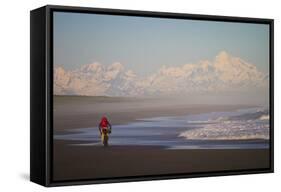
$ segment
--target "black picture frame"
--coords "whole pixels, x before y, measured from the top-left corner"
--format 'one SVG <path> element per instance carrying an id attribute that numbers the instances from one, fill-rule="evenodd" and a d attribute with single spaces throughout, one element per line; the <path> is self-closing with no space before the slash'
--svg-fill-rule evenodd
<path id="1" fill-rule="evenodd" d="M 44 186 L 53 186 L 85 184 L 104 183 L 119 182 L 138 181 L 151 180 L 203 177 L 263 173 L 274 173 L 274 81 L 274 19 L 269 19 L 221 16 L 187 14 L 179 13 L 154 12 L 130 10 L 107 9 L 95 8 L 48 5 L 34 10 L 30 11 L 30 68 L 31 72 L 30 81 L 30 147 L 30 179 L 31 181 Z M 164 175 L 153 175 L 140 177 L 138 176 L 89 180 L 53 181 L 52 176 L 53 129 L 52 126 L 53 119 L 52 115 L 53 101 L 52 99 L 53 91 L 53 11 L 88 13 L 114 15 L 137 16 L 147 17 L 168 18 L 195 20 L 215 21 L 238 22 L 247 23 L 268 24 L 270 27 L 270 64 L 269 68 L 270 84 L 270 161 L 270 167 L 265 169 L 256 169 L 229 171 L 206 172 L 182 174 Z"/>

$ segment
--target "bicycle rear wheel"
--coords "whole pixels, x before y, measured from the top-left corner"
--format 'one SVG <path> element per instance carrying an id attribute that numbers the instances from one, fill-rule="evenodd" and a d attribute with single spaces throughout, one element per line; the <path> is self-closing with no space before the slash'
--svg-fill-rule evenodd
<path id="1" fill-rule="evenodd" d="M 108 146 L 108 135 L 106 135 L 108 134 L 104 135 L 103 140 L 103 144 L 104 146 Z"/>

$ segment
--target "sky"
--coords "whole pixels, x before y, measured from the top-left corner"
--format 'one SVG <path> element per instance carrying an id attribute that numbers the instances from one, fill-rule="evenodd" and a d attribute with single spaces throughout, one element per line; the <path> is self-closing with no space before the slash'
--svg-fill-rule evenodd
<path id="1" fill-rule="evenodd" d="M 119 62 L 127 68 L 132 70 L 139 75 L 146 76 L 156 71 L 162 66 L 179 66 L 190 63 L 196 63 L 202 60 L 213 60 L 216 55 L 221 51 L 225 51 L 246 61 L 257 66 L 260 71 L 268 74 L 269 60 L 269 25 L 263 24 L 259 24 L 239 23 L 172 19 L 141 17 L 117 16 L 80 13 L 54 12 L 54 65 L 62 66 L 66 69 L 71 70 L 78 68 L 83 65 L 98 62 L 104 65 L 111 65 L 112 63 Z"/>

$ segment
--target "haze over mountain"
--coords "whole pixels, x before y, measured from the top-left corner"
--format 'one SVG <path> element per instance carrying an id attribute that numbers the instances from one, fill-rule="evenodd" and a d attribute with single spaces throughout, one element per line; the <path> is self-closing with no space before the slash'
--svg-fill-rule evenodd
<path id="1" fill-rule="evenodd" d="M 106 66 L 99 63 L 84 65 L 77 69 L 73 70 L 67 70 L 57 65 L 54 69 L 54 95 L 75 95 L 98 96 L 102 95 L 111 96 L 160 96 L 193 95 L 205 93 L 208 94 L 237 93 L 255 93 L 261 90 L 267 91 L 269 82 L 268 75 L 258 70 L 254 64 L 251 64 L 238 57 L 233 56 L 222 50 L 212 61 L 201 61 L 195 64 L 186 64 L 179 66 L 171 67 L 163 66 L 158 70 L 144 77 L 138 76 L 136 72 L 125 68 L 121 63 L 114 63 L 109 66 Z"/>

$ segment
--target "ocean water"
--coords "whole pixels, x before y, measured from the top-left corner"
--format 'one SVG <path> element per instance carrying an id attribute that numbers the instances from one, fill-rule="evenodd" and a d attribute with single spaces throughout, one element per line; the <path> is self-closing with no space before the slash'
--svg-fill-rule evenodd
<path id="1" fill-rule="evenodd" d="M 159 146 L 168 149 L 244 149 L 265 148 L 269 148 L 269 120 L 270 120 L 268 108 L 262 107 L 254 107 L 256 108 L 251 108 L 232 111 L 204 113 L 194 115 L 159 117 L 141 119 L 122 125 L 112 125 L 112 133 L 109 139 L 109 145 L 130 145 L 153 146 Z M 61 140 L 76 141 L 71 145 L 84 146 L 101 145 L 100 137 L 98 127 L 91 127 L 89 128 L 85 128 L 73 129 L 66 132 L 54 135 L 54 139 Z"/>

